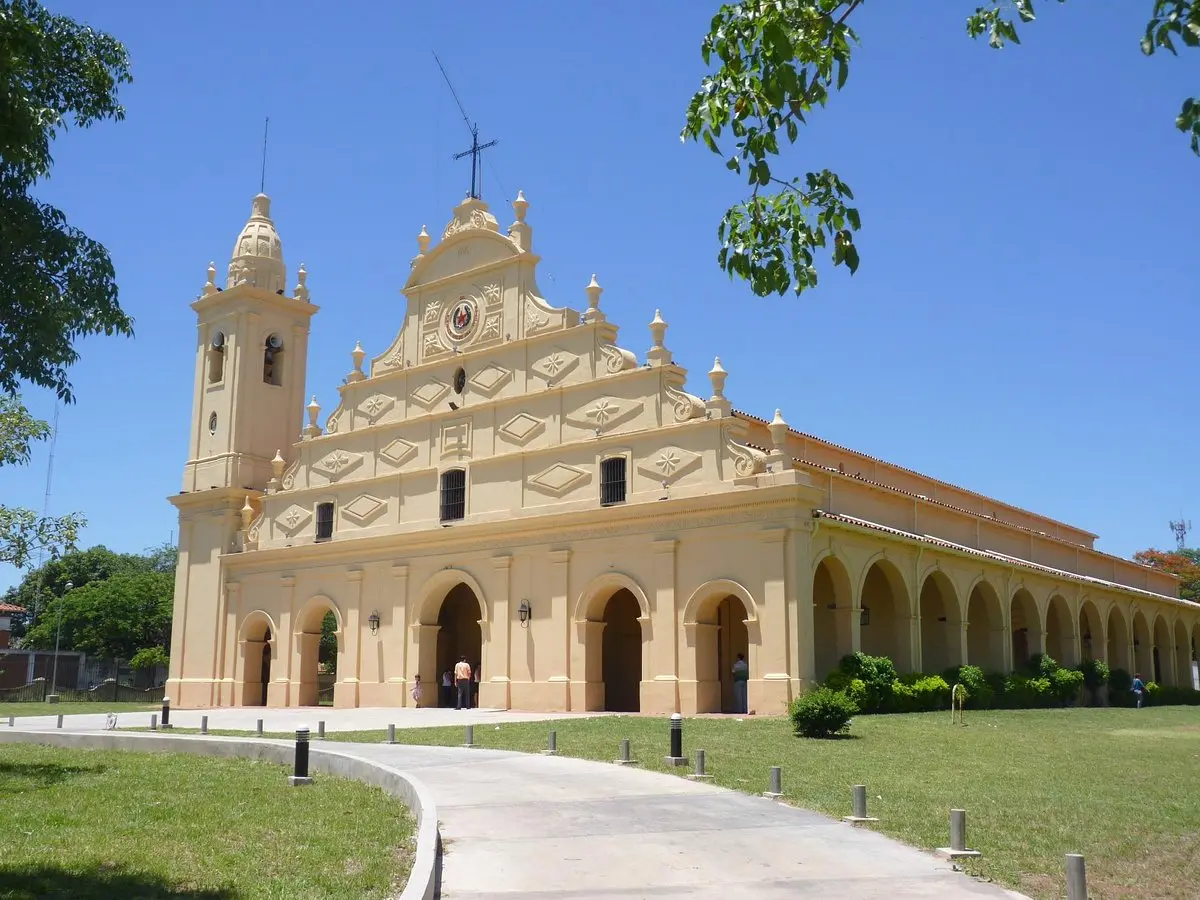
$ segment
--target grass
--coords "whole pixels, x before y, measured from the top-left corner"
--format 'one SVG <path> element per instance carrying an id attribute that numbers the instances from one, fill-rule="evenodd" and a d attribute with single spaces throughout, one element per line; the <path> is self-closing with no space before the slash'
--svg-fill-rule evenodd
<path id="1" fill-rule="evenodd" d="M 42 702 L 0 702 L 0 722 L 6 723 L 10 716 L 20 717 L 86 714 L 96 714 L 155 711 L 162 705 L 126 702 L 118 702 L 89 701 L 87 702 L 64 702 L 51 704 Z"/>
<path id="2" fill-rule="evenodd" d="M 1087 857 L 1090 895 L 1097 900 L 1178 900 L 1197 897 L 1195 877 L 1200 868 L 1200 710 L 1184 706 L 1143 709 L 1086 709 L 969 712 L 966 727 L 950 725 L 949 713 L 856 717 L 850 738 L 824 741 L 794 738 L 787 720 L 696 718 L 685 722 L 685 751 L 703 747 L 715 784 L 756 794 L 767 789 L 771 765 L 782 766 L 785 801 L 839 817 L 850 813 L 851 784 L 867 784 L 870 814 L 881 818 L 876 829 L 926 850 L 947 845 L 949 809 L 968 810 L 968 845 L 984 854 L 966 869 L 1041 899 L 1065 896 L 1064 853 L 1081 852 Z M 549 728 L 555 728 L 560 754 L 605 761 L 616 758 L 620 739 L 631 739 L 633 756 L 646 768 L 685 774 L 661 763 L 669 748 L 666 718 L 624 716 L 474 727 L 474 742 L 481 747 L 534 752 L 545 748 Z M 396 739 L 409 744 L 462 745 L 462 727 L 398 730 Z M 379 731 L 329 734 L 329 740 L 378 742 L 386 737 Z"/>
<path id="3" fill-rule="evenodd" d="M 381 791 L 360 783 L 323 776 L 311 788 L 289 789 L 284 767 L 260 762 L 179 755 L 62 749 L 23 744 L 4 744 L 0 746 L 0 822 L 4 822 L 4 851 L 0 856 L 0 899 L 15 900 L 42 898 L 173 900 L 272 900 L 287 898 L 381 898 L 399 894 L 411 865 L 414 823 L 406 807 Z"/>

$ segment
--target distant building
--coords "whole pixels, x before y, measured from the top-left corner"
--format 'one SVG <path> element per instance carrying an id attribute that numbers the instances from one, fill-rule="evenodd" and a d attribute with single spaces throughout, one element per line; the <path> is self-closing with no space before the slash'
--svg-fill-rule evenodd
<path id="1" fill-rule="evenodd" d="M 24 614 L 27 610 L 25 608 L 10 604 L 0 603 L 0 649 L 8 649 L 11 645 L 11 636 L 12 616 Z"/>
<path id="2" fill-rule="evenodd" d="M 198 301 L 193 418 L 182 492 L 170 498 L 181 518 L 169 694 L 180 706 L 315 704 L 321 622 L 329 611 L 337 620 L 336 706 L 407 706 L 414 674 L 425 682 L 422 704 L 438 704 L 441 675 L 462 655 L 481 673 L 480 705 L 548 710 L 722 711 L 732 709 L 731 665 L 740 651 L 750 661 L 749 706 L 773 714 L 855 650 L 891 656 L 900 670 L 938 671 L 963 662 L 1007 672 L 1038 651 L 1070 664 L 1092 656 L 1166 683 L 1187 685 L 1200 633 L 1200 606 L 1178 599 L 1175 577 L 1095 550 L 1095 535 L 791 429 L 778 412 L 770 421 L 733 410 L 725 395 L 726 372 L 717 360 L 702 395 L 692 394 L 665 341 L 667 324 L 656 311 L 649 325 L 649 349 L 640 357 L 619 342 L 594 279 L 582 292 L 586 311 L 554 306 L 538 290 L 528 203 L 519 195 L 506 229 L 477 198 L 459 204 L 436 246 L 423 228 L 404 292 L 408 303 L 398 335 L 374 335 L 373 359 L 359 346 L 323 427 L 316 397 L 305 408 L 304 385 L 312 305 L 303 266 L 289 293 L 281 245 L 264 195 L 257 196 L 221 287 L 213 266 Z M 763 304 L 763 348 L 803 358 L 803 318 L 785 323 Z M 837 390 L 837 372 L 796 371 L 813 390 Z"/>

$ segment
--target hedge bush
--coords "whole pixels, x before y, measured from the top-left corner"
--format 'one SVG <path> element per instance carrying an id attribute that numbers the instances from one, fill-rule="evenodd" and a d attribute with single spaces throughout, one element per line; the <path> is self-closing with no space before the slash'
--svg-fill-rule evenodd
<path id="1" fill-rule="evenodd" d="M 859 711 L 857 706 L 846 693 L 821 687 L 802 695 L 790 704 L 789 713 L 797 734 L 812 738 L 827 738 L 846 732 L 849 728 L 851 718 Z"/>

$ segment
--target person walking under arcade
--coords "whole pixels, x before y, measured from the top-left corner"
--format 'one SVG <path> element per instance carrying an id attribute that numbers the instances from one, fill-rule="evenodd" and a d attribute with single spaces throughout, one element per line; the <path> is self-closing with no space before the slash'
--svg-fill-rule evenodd
<path id="1" fill-rule="evenodd" d="M 470 708 L 471 700 L 472 668 L 464 655 L 454 667 L 454 673 L 457 689 L 455 709 L 458 710 L 464 708 Z"/>

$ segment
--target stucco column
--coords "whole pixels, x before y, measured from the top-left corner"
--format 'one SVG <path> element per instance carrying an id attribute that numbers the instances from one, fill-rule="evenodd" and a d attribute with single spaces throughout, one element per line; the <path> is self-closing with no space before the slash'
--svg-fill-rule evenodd
<path id="1" fill-rule="evenodd" d="M 380 676 L 386 680 L 384 700 L 398 706 L 412 706 L 412 700 L 407 688 L 410 676 L 409 668 L 408 615 L 408 581 L 409 567 L 405 564 L 393 564 L 390 568 L 391 585 L 390 592 L 390 607 L 381 611 L 381 615 L 390 612 L 389 618 L 386 622 L 383 640 L 383 664 Z M 440 689 L 440 685 L 425 684 L 422 693 L 435 693 Z"/>
<path id="2" fill-rule="evenodd" d="M 676 608 L 675 586 L 677 541 L 672 538 L 653 541 L 652 547 L 654 555 L 653 569 L 654 573 L 649 622 L 643 623 L 643 666 L 641 690 L 641 712 L 670 713 L 679 711 L 678 666 L 678 612 Z M 646 625 L 650 627 L 651 641 L 646 636 Z"/>
<path id="3" fill-rule="evenodd" d="M 490 592 L 492 616 L 489 638 L 484 647 L 485 666 L 481 676 L 486 675 L 486 681 L 481 681 L 479 689 L 479 706 L 488 708 L 511 709 L 510 682 L 510 654 L 512 618 L 510 608 L 512 556 L 508 555 L 492 557 L 493 573 L 493 584 Z"/>
<path id="4" fill-rule="evenodd" d="M 241 585 L 236 582 L 227 582 L 224 587 L 224 602 L 219 621 L 218 644 L 214 676 L 218 680 L 215 686 L 215 702 L 217 706 L 230 706 L 236 704 L 236 671 L 238 660 L 237 635 L 236 631 L 241 604 Z"/>
<path id="5" fill-rule="evenodd" d="M 961 666 L 969 664 L 979 665 L 980 664 L 969 659 L 969 622 L 964 619 L 960 624 L 957 645 L 957 664 Z"/>
<path id="6" fill-rule="evenodd" d="M 439 703 L 439 695 L 441 688 L 440 674 L 437 670 L 437 638 L 439 626 L 435 624 L 423 624 L 419 622 L 413 622 L 408 625 L 411 642 L 408 658 L 411 668 L 415 662 L 415 670 L 420 673 L 425 686 L 421 706 L 437 707 Z"/>
<path id="7" fill-rule="evenodd" d="M 816 670 L 815 625 L 813 595 L 813 555 L 811 522 L 806 522 L 801 526 L 789 530 L 790 550 L 787 556 L 787 615 L 789 644 L 786 662 L 789 676 L 788 700 L 797 695 L 820 677 Z"/>
<path id="8" fill-rule="evenodd" d="M 285 575 L 279 578 L 279 617 L 277 623 L 278 632 L 273 637 L 273 657 L 271 670 L 272 680 L 268 688 L 267 707 L 286 707 L 295 703 L 296 699 L 292 684 L 293 672 L 299 677 L 299 649 L 293 630 L 295 576 Z"/>
<path id="9" fill-rule="evenodd" d="M 750 642 L 750 679 L 748 685 L 749 707 L 764 714 L 781 713 L 791 697 L 793 674 L 790 663 L 793 658 L 801 636 L 796 631 L 796 606 L 801 589 L 798 573 L 805 568 L 794 559 L 787 559 L 787 528 L 774 528 L 760 534 L 758 551 L 759 567 L 763 578 L 758 613 L 758 642 Z M 807 588 L 810 628 L 804 639 L 811 643 L 811 582 Z"/>
<path id="10" fill-rule="evenodd" d="M 347 584 L 345 601 L 343 605 L 342 638 L 337 665 L 337 680 L 334 687 L 334 708 L 353 708 L 359 705 L 360 657 L 362 642 L 362 623 L 366 617 L 361 614 L 363 573 L 361 569 L 348 569 L 346 573 Z"/>
<path id="11" fill-rule="evenodd" d="M 548 589 L 550 604 L 550 629 L 538 629 L 541 635 L 549 634 L 553 637 L 546 659 L 530 674 L 536 683 L 540 676 L 546 678 L 548 685 L 549 708 L 563 710 L 582 709 L 583 698 L 577 695 L 573 706 L 571 680 L 582 681 L 582 661 L 583 647 L 576 644 L 570 599 L 570 568 L 571 550 L 560 549 L 549 552 L 550 575 Z"/>

